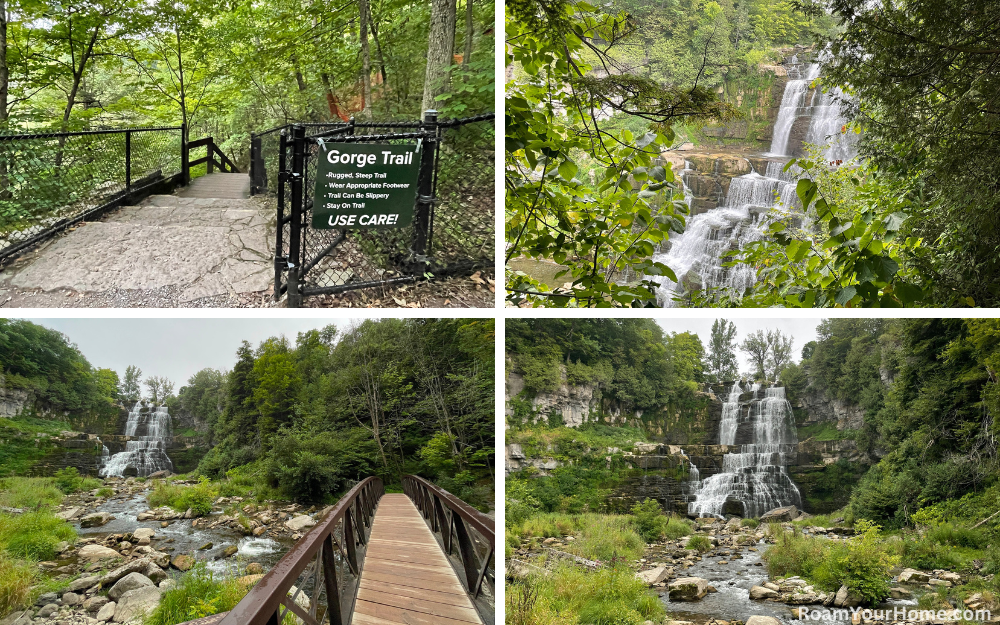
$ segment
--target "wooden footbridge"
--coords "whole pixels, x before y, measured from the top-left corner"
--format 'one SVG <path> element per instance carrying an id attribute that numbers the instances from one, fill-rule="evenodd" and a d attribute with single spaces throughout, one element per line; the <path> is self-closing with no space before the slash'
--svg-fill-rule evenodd
<path id="1" fill-rule="evenodd" d="M 385 494 L 381 479 L 370 477 L 358 484 L 261 579 L 232 611 L 192 621 L 184 625 L 410 625 L 494 625 L 494 521 L 440 488 L 417 476 L 404 476 L 404 494 Z"/>

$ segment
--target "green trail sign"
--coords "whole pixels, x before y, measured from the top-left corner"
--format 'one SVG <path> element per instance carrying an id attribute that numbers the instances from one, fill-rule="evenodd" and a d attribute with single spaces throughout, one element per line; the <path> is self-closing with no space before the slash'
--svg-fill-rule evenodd
<path id="1" fill-rule="evenodd" d="M 415 205 L 420 164 L 420 145 L 414 143 L 400 144 L 320 143 L 314 196 L 312 227 L 318 229 L 389 229 L 411 225 Z"/>

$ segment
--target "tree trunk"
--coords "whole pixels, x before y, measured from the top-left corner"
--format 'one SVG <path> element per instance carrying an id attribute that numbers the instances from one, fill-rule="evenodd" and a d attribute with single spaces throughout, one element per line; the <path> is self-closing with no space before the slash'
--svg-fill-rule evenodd
<path id="1" fill-rule="evenodd" d="M 465 41 L 462 65 L 463 70 L 467 69 L 471 58 L 473 43 L 474 32 L 473 11 L 473 4 L 472 0 L 466 0 L 466 13 L 465 36 Z"/>
<path id="2" fill-rule="evenodd" d="M 369 21 L 376 48 L 376 52 L 378 56 L 380 72 L 382 77 L 383 92 L 387 85 L 387 75 L 384 57 L 377 31 L 376 25 L 371 17 Z"/>
<path id="3" fill-rule="evenodd" d="M 362 85 L 363 107 L 361 114 L 362 118 L 370 118 L 371 114 L 371 62 L 368 38 L 369 10 L 369 0 L 359 0 L 359 15 L 360 32 L 359 36 L 361 45 L 362 67 Z"/>
<path id="4" fill-rule="evenodd" d="M 454 36 L 456 24 L 456 0 L 432 0 L 432 8 L 427 59 L 422 105 L 422 112 L 435 107 L 435 98 L 446 90 L 445 80 L 447 76 L 447 68 L 453 63 L 454 45 Z"/>
<path id="5" fill-rule="evenodd" d="M 349 121 L 348 115 L 342 111 L 339 105 L 339 100 L 333 91 L 328 73 L 321 73 L 321 79 L 325 88 L 325 92 L 327 103 L 329 110 L 330 119 L 338 117 L 345 122 Z"/>
<path id="6" fill-rule="evenodd" d="M 186 89 L 183 65 L 182 55 L 181 36 L 179 28 L 175 28 L 177 47 L 178 76 L 180 105 L 182 116 L 182 122 L 185 129 L 189 129 L 188 124 L 188 118 L 186 108 Z M 212 158 L 211 153 L 208 158 Z M 186 137 L 183 139 L 186 141 Z"/>
<path id="7" fill-rule="evenodd" d="M 9 74 L 7 62 L 7 29 L 6 6 L 6 0 L 0 0 L 0 127 L 4 127 L 9 116 L 7 111 L 9 87 L 8 83 L 9 79 Z"/>

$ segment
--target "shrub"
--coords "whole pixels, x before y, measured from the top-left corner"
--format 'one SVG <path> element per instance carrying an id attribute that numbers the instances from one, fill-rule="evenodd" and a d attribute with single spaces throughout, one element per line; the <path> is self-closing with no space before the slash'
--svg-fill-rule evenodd
<path id="1" fill-rule="evenodd" d="M 692 532 L 692 525 L 690 521 L 677 517 L 672 516 L 668 520 L 664 530 L 665 537 L 675 540 L 688 535 Z"/>
<path id="2" fill-rule="evenodd" d="M 242 584 L 235 578 L 216 579 L 212 572 L 206 569 L 204 563 L 199 563 L 180 578 L 177 586 L 165 592 L 155 610 L 146 617 L 145 625 L 172 625 L 231 610 L 249 592 L 250 586 Z"/>
<path id="3" fill-rule="evenodd" d="M 667 519 L 663 514 L 661 509 L 657 501 L 648 497 L 641 504 L 637 503 L 631 508 L 634 524 L 639 533 L 646 542 L 653 542 L 659 540 L 664 536 Z"/>
<path id="4" fill-rule="evenodd" d="M 760 520 L 753 518 L 745 518 L 741 520 L 740 524 L 742 527 L 757 528 L 760 524 Z"/>
<path id="5" fill-rule="evenodd" d="M 6 615 L 19 608 L 30 604 L 31 586 L 38 578 L 38 568 L 31 563 L 16 559 L 0 551 L 0 615 Z"/>
<path id="6" fill-rule="evenodd" d="M 184 486 L 161 482 L 157 483 L 154 490 L 146 497 L 151 507 L 167 506 L 179 512 L 183 512 L 190 508 L 195 515 L 204 516 L 211 513 L 213 503 L 217 495 L 217 488 L 210 483 L 205 477 L 195 486 Z"/>
<path id="7" fill-rule="evenodd" d="M 881 538 L 881 527 L 870 521 L 862 519 L 855 524 L 856 535 L 849 540 L 848 555 L 840 560 L 845 572 L 844 584 L 866 603 L 875 604 L 889 596 L 890 580 L 890 571 L 899 561 L 898 557 L 890 553 Z"/>
<path id="8" fill-rule="evenodd" d="M 897 547 L 897 551 L 903 565 L 909 567 L 927 570 L 938 569 L 944 569 L 953 570 L 961 567 L 963 563 L 961 557 L 950 547 L 935 542 L 926 537 L 901 541 Z"/>
<path id="9" fill-rule="evenodd" d="M 530 488 L 525 480 L 507 479 L 505 486 L 505 525 L 510 528 L 521 524 L 541 508 L 541 502 L 531 494 Z"/>
<path id="10" fill-rule="evenodd" d="M 52 559 L 55 555 L 55 546 L 62 541 L 73 541 L 76 537 L 75 531 L 71 525 L 56 517 L 48 509 L 15 515 L 0 514 L 0 551 L 5 551 L 15 557 L 38 561 Z"/>
<path id="11" fill-rule="evenodd" d="M 56 485 L 63 493 L 68 494 L 74 493 L 80 490 L 83 482 L 83 478 L 79 474 L 78 470 L 74 467 L 67 467 L 56 472 L 54 476 L 54 480 Z"/>
<path id="12" fill-rule="evenodd" d="M 636 559 L 642 556 L 646 543 L 635 530 L 630 517 L 613 515 L 587 515 L 578 539 L 567 549 L 585 558 L 606 562 L 618 558 Z"/>
<path id="13" fill-rule="evenodd" d="M 978 549 L 985 547 L 988 541 L 986 536 L 981 530 L 958 526 L 951 523 L 942 523 L 932 527 L 928 530 L 926 535 L 931 541 L 945 545 Z"/>
<path id="14" fill-rule="evenodd" d="M 647 620 L 659 621 L 663 615 L 663 609 L 656 597 L 647 592 L 646 585 L 635 578 L 634 572 L 628 566 L 609 566 L 596 571 L 592 580 L 593 590 L 581 606 L 579 622 L 597 625 L 640 625 Z"/>
<path id="15" fill-rule="evenodd" d="M 96 493 L 98 497 L 111 497 L 114 493 L 113 489 L 107 487 L 103 487 L 98 489 Z"/>
<path id="16" fill-rule="evenodd" d="M 695 535 L 689 539 L 685 547 L 687 549 L 698 551 L 700 553 L 704 553 L 712 549 L 712 542 L 707 536 Z"/>

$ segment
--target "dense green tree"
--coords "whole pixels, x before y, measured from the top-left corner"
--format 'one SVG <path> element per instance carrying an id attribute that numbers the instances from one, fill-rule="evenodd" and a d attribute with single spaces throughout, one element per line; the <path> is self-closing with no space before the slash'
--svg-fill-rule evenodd
<path id="1" fill-rule="evenodd" d="M 739 372 L 738 360 L 736 353 L 736 337 L 737 333 L 735 323 L 722 319 L 716 319 L 713 323 L 709 343 L 709 349 L 706 361 L 706 366 L 710 380 L 716 382 L 734 381 L 737 377 Z"/>
<path id="2" fill-rule="evenodd" d="M 142 392 L 141 387 L 142 372 L 137 366 L 129 365 L 126 369 L 125 375 L 121 383 L 119 394 L 123 401 L 127 402 L 130 408 L 135 402 L 140 400 Z"/>

